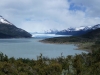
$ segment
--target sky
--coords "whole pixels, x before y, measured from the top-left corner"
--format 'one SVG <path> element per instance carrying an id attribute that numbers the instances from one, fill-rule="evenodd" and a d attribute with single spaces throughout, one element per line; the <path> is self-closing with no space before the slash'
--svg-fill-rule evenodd
<path id="1" fill-rule="evenodd" d="M 1 15 L 6 19 L 12 23 L 16 26 L 25 30 L 29 32 L 42 32 L 51 29 L 56 30 L 54 29 L 61 30 L 66 29 L 72 27 L 88 26 L 93 25 L 100 24 L 100 0 L 0 0 L 0 15 Z"/>

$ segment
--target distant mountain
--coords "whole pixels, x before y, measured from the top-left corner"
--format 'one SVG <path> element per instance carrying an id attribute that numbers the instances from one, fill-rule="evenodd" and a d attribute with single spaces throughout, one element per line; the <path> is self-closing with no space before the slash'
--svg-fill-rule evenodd
<path id="1" fill-rule="evenodd" d="M 26 31 L 20 28 L 18 28 L 14 25 L 5 19 L 1 16 L 0 17 L 0 38 L 30 38 L 32 35 Z"/>
<path id="2" fill-rule="evenodd" d="M 96 29 L 91 31 L 81 36 L 81 37 L 85 38 L 94 39 L 100 39 L 100 28 L 98 28 Z"/>
<path id="3" fill-rule="evenodd" d="M 76 36 L 64 37 L 58 37 L 50 38 L 42 40 L 41 41 L 41 42 L 52 43 L 61 43 L 59 44 L 64 43 L 62 44 L 67 43 L 77 43 L 75 44 L 80 43 L 85 43 L 92 42 L 96 42 L 100 44 L 100 40 L 99 42 L 100 38 L 100 28 L 98 28 L 96 29 L 91 31 L 86 33 L 86 34 L 80 36 Z M 88 47 L 87 48 L 88 50 Z"/>
<path id="4" fill-rule="evenodd" d="M 71 35 L 76 36 L 85 34 L 93 30 L 100 28 L 100 24 L 96 24 L 98 25 L 90 26 L 82 26 L 78 28 L 70 28 L 60 31 L 59 31 L 55 34 L 62 35 Z"/>
<path id="5" fill-rule="evenodd" d="M 99 24 L 92 26 L 91 29 L 94 30 L 100 28 L 100 24 Z"/>

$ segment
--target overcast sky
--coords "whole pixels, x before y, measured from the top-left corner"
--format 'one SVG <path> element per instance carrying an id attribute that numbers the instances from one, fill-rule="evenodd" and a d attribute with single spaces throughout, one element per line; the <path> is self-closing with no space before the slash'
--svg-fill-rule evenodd
<path id="1" fill-rule="evenodd" d="M 0 15 L 1 15 L 9 21 L 18 27 L 26 30 L 30 32 L 40 32 L 45 30 L 54 29 L 60 29 L 58 30 L 66 29 L 70 27 L 74 27 L 85 26 L 99 24 L 100 22 L 100 0 L 0 0 Z"/>

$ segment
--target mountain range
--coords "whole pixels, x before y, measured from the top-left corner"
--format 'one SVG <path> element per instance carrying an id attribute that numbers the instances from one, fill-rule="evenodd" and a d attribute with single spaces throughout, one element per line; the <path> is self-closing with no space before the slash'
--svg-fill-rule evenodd
<path id="1" fill-rule="evenodd" d="M 13 24 L 9 22 L 9 21 L 5 19 L 1 16 L 0 17 L 0 38 L 28 38 L 32 37 L 32 35 L 26 31 L 22 29 L 17 27 Z"/>
<path id="2" fill-rule="evenodd" d="M 5 19 L 1 16 L 0 17 L 0 38 L 28 38 L 32 37 L 32 35 L 26 31 L 22 29 L 17 27 L 13 24 L 9 22 L 9 21 Z M 100 28 L 100 24 L 96 24 L 98 25 L 90 26 L 83 26 L 76 28 L 68 28 L 60 31 L 55 29 L 55 30 L 50 29 L 50 30 L 43 32 L 46 34 L 50 34 L 63 35 L 70 35 L 77 36 L 82 35 L 97 29 Z"/>
<path id="3" fill-rule="evenodd" d="M 64 37 L 58 37 L 50 38 L 42 40 L 41 41 L 41 42 L 52 43 L 69 43 L 67 42 L 72 43 L 78 42 L 77 43 L 83 42 L 82 43 L 92 42 L 96 42 L 100 43 L 99 39 L 100 41 L 100 24 L 98 24 L 93 26 L 89 29 L 90 31 L 81 35 L 73 36 L 66 37 L 68 36 Z"/>
<path id="4" fill-rule="evenodd" d="M 90 26 L 83 26 L 76 28 L 70 28 L 59 31 L 57 30 L 51 30 L 50 28 L 50 31 L 45 31 L 45 33 L 55 34 L 60 35 L 74 35 L 72 36 L 82 35 L 87 33 L 93 30 L 100 28 L 100 24 L 96 24 L 98 25 Z"/>

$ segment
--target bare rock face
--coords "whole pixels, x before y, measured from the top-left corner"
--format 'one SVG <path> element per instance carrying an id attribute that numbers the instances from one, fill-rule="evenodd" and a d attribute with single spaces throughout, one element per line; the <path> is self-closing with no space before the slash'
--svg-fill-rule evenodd
<path id="1" fill-rule="evenodd" d="M 1 16 L 0 17 L 0 38 L 31 38 L 33 36 L 31 34 L 24 30 L 20 28 L 18 28 L 14 25 L 5 19 Z"/>

